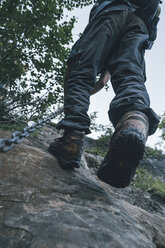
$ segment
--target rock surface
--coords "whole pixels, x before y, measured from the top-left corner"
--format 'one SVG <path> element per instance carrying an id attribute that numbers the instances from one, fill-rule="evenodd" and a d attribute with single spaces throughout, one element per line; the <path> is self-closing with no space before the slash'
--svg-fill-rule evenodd
<path id="1" fill-rule="evenodd" d="M 161 159 L 159 160 L 155 158 L 149 158 L 142 160 L 142 164 L 143 168 L 147 169 L 154 177 L 156 176 L 160 178 L 160 179 L 162 179 L 160 180 L 165 182 L 165 159 Z"/>
<path id="2" fill-rule="evenodd" d="M 121 190 L 117 190 L 99 181 L 83 162 L 81 169 L 77 169 L 69 172 L 61 169 L 58 164 L 56 158 L 47 152 L 48 145 L 58 134 L 52 129 L 46 127 L 38 137 L 25 139 L 20 145 L 16 145 L 13 150 L 7 153 L 0 154 L 0 248 L 102 248 L 165 248 L 165 217 L 163 213 L 157 214 L 152 211 L 147 211 L 139 207 L 135 206 L 130 196 L 131 188 Z M 9 132 L 0 132 L 0 137 L 10 136 Z M 128 196 L 123 197 L 124 193 Z"/>

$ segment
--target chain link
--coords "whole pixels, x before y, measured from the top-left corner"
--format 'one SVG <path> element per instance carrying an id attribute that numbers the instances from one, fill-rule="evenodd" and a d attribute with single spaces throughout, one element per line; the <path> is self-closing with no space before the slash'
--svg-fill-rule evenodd
<path id="1" fill-rule="evenodd" d="M 30 126 L 25 126 L 22 132 L 18 131 L 14 132 L 11 137 L 10 139 L 6 138 L 0 138 L 0 152 L 6 152 L 10 151 L 13 147 L 14 144 L 18 144 L 21 143 L 22 139 L 23 138 L 27 137 L 32 133 L 36 131 L 38 129 L 48 124 L 51 120 L 55 118 L 63 112 L 63 106 L 56 111 L 48 116 L 48 117 L 41 119 L 43 120 L 39 120 L 35 123 L 34 123 L 29 127 Z"/>

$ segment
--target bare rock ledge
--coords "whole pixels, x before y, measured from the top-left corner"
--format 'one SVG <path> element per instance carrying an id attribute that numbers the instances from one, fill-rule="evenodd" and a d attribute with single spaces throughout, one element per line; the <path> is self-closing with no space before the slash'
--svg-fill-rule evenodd
<path id="1" fill-rule="evenodd" d="M 36 147 L 31 138 L 23 141 L 20 145 L 16 145 L 9 153 L 0 153 L 0 248 L 103 248 L 165 248 L 165 217 L 150 213 L 123 200 L 116 196 L 109 186 L 99 181 L 95 176 L 91 174 L 90 170 L 85 166 L 70 172 L 62 170 L 59 166 L 56 159 L 46 151 L 46 144 L 42 145 L 44 141 L 41 140 L 41 148 Z M 0 137 L 10 136 L 10 133 L 0 131 Z"/>

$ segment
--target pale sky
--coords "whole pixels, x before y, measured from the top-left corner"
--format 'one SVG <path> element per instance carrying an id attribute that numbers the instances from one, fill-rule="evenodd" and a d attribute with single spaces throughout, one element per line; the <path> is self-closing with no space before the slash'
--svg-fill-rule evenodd
<path id="1" fill-rule="evenodd" d="M 165 58 L 165 4 L 162 4 L 161 6 L 162 12 L 161 10 L 160 21 L 158 25 L 158 35 L 152 50 L 147 50 L 145 55 L 146 61 L 146 70 L 147 78 L 146 85 L 150 98 L 151 102 L 151 106 L 158 115 L 162 115 L 165 111 L 165 78 L 164 80 L 165 64 L 164 60 Z M 91 97 L 91 102 L 90 106 L 89 113 L 96 111 L 98 112 L 98 117 L 97 122 L 104 124 L 109 124 L 108 114 L 107 114 L 109 107 L 110 102 L 114 96 L 113 90 L 110 83 L 108 84 L 110 87 L 108 92 L 104 89 L 95 95 Z M 78 17 L 77 22 L 73 31 L 74 38 L 75 42 L 78 38 L 77 34 L 83 31 L 88 22 L 89 13 L 92 5 L 81 9 L 76 9 L 71 13 L 77 17 Z M 148 140 L 147 145 L 154 147 L 158 140 L 159 132 L 157 131 L 154 135 L 150 136 Z M 96 138 L 99 134 L 93 133 L 89 135 L 89 137 Z M 163 149 L 163 145 L 161 148 Z"/>

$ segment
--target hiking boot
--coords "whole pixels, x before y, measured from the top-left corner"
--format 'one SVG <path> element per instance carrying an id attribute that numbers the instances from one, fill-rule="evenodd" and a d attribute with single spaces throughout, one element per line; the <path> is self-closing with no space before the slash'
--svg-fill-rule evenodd
<path id="1" fill-rule="evenodd" d="M 103 181 L 112 186 L 119 188 L 123 188 L 129 185 L 134 175 L 139 162 L 143 157 L 144 152 L 145 148 L 145 144 L 148 136 L 149 123 L 146 115 L 138 111 L 130 111 L 124 115 L 118 123 L 115 130 L 114 134 L 112 136 L 110 143 L 110 147 L 104 160 L 97 173 L 99 179 Z"/>
<path id="2" fill-rule="evenodd" d="M 75 168 L 79 168 L 80 166 L 81 154 L 82 156 L 84 141 L 84 136 L 85 136 L 84 132 L 82 132 L 74 130 L 65 130 L 63 137 L 55 139 L 55 141 L 49 145 L 51 146 L 48 147 L 48 151 L 57 158 L 58 161 L 60 165 L 63 169 L 69 170 Z"/>

